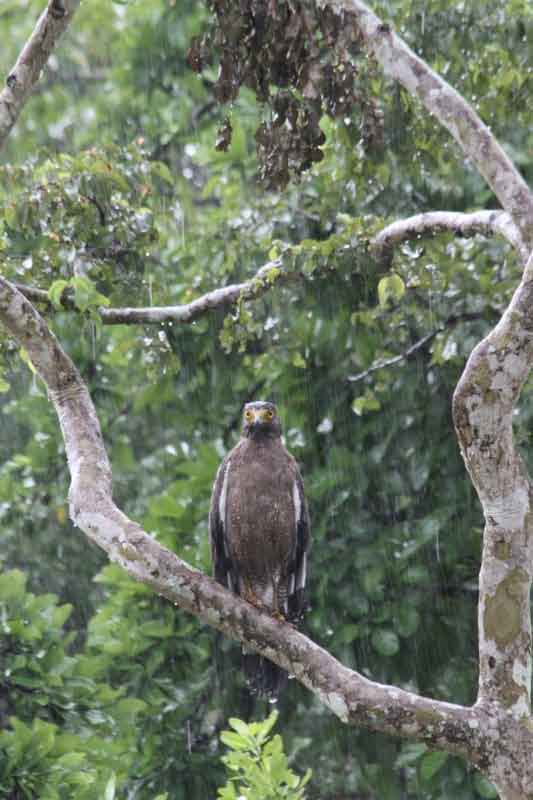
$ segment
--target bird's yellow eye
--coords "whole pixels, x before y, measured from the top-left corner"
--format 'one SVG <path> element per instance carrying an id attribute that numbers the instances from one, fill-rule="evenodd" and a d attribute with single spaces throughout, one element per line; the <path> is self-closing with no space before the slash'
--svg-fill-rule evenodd
<path id="1" fill-rule="evenodd" d="M 253 413 L 249 410 L 247 410 L 244 415 L 246 420 L 249 422 L 253 419 Z"/>
<path id="2" fill-rule="evenodd" d="M 273 410 L 268 409 L 265 413 L 265 418 L 268 420 L 272 420 L 274 415 L 272 411 Z"/>

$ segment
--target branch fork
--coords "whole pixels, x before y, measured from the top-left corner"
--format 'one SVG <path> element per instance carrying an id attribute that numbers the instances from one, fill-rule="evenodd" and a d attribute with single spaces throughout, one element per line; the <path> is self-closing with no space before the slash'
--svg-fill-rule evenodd
<path id="1" fill-rule="evenodd" d="M 508 238 L 526 263 L 522 280 L 500 322 L 472 352 L 453 398 L 454 424 L 466 466 L 483 507 L 485 526 L 479 607 L 479 646 L 480 666 L 478 700 L 472 708 L 453 705 L 373 682 L 340 664 L 331 655 L 295 629 L 260 612 L 166 550 L 117 507 L 112 500 L 112 476 L 95 409 L 79 373 L 34 307 L 12 284 L 0 277 L 0 320 L 26 351 L 46 385 L 60 421 L 72 480 L 69 496 L 72 520 L 133 577 L 151 586 L 158 594 L 286 668 L 343 721 L 419 741 L 460 755 L 482 770 L 496 785 L 503 800 L 533 800 L 533 723 L 531 715 L 531 634 L 529 601 L 533 567 L 533 523 L 530 479 L 513 441 L 512 415 L 533 359 L 533 254 L 533 195 L 501 146 L 464 98 L 435 73 L 361 0 L 321 0 L 320 5 L 344 12 L 363 44 L 387 74 L 402 84 L 446 128 L 486 180 L 502 206 L 502 212 L 475 212 L 471 219 L 424 215 L 388 227 L 377 239 L 378 247 L 386 248 L 406 237 L 444 226 L 460 233 L 487 225 Z M 4 143 L 58 38 L 66 28 L 80 0 L 50 0 L 0 93 L 0 146 Z M 253 286 L 248 282 L 212 292 L 174 312 L 173 320 L 186 322 L 209 309 L 237 301 Z M 106 309 L 115 313 L 115 322 L 163 322 L 169 309 Z M 260 282 L 257 291 L 269 288 Z"/>

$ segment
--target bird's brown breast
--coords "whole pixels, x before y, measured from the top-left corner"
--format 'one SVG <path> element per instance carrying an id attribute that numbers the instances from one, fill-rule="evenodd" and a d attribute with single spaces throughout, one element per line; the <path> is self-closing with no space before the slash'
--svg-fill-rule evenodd
<path id="1" fill-rule="evenodd" d="M 278 579 L 285 576 L 294 550 L 296 530 L 293 490 L 295 478 L 294 462 L 279 439 L 263 442 L 244 440 L 233 451 L 229 468 L 226 504 L 226 518 L 227 536 L 234 558 L 251 580 L 260 584 L 270 582 L 276 572 Z"/>

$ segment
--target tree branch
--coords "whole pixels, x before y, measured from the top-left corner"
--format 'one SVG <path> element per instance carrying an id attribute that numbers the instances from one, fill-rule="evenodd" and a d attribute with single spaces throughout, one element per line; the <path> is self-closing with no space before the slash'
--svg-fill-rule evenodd
<path id="1" fill-rule="evenodd" d="M 425 347 L 436 335 L 444 330 L 446 326 L 442 326 L 430 332 L 416 342 L 403 352 L 387 359 L 381 359 L 362 372 L 347 377 L 347 380 L 351 383 L 359 382 L 377 371 L 397 365 L 403 361 L 407 361 L 414 357 L 417 352 Z"/>
<path id="2" fill-rule="evenodd" d="M 499 324 L 474 348 L 453 397 L 453 414 L 456 431 L 465 463 L 482 505 L 485 521 L 482 567 L 480 572 L 478 618 L 479 632 L 479 703 L 486 706 L 496 703 L 509 715 L 523 723 L 531 720 L 531 644 L 530 595 L 533 570 L 533 518 L 531 504 L 531 484 L 526 468 L 513 440 L 512 418 L 522 387 L 530 372 L 533 356 L 533 252 L 526 265 L 521 282 Z M 522 766 L 522 777 L 515 775 L 505 797 L 533 797 L 533 776 L 525 774 Z M 502 771 L 494 778 L 501 788 L 510 780 L 510 774 Z M 516 757 L 517 762 L 530 763 L 530 756 L 522 750 Z"/>
<path id="3" fill-rule="evenodd" d="M 505 210 L 510 214 L 520 232 L 525 248 L 530 252 L 533 246 L 533 196 L 521 175 L 494 136 L 466 100 L 408 47 L 404 41 L 361 0 L 318 0 L 320 6 L 328 6 L 338 12 L 344 12 L 352 17 L 368 52 L 377 60 L 387 75 L 400 82 L 411 95 L 418 97 L 426 108 L 451 134 L 460 146 L 463 153 L 470 159 L 487 182 Z"/>
<path id="4" fill-rule="evenodd" d="M 287 282 L 301 278 L 301 274 L 295 271 L 283 270 L 281 259 L 276 259 L 262 266 L 252 278 L 247 281 L 215 289 L 186 304 L 171 306 L 156 306 L 132 308 L 110 308 L 100 307 L 97 311 L 105 325 L 124 324 L 152 324 L 175 323 L 188 324 L 212 310 L 233 305 L 242 300 L 255 299 L 270 291 L 274 284 Z M 31 302 L 43 303 L 52 308 L 47 291 L 17 283 L 12 285 Z M 66 289 L 61 298 L 61 305 L 67 310 L 78 310 Z"/>
<path id="5" fill-rule="evenodd" d="M 398 365 L 403 361 L 409 361 L 415 356 L 417 352 L 425 347 L 436 335 L 453 326 L 461 322 L 465 322 L 477 320 L 484 318 L 484 314 L 475 312 L 456 315 L 450 317 L 442 323 L 439 327 L 428 333 L 418 340 L 403 352 L 387 359 L 380 359 L 365 370 L 359 373 L 347 377 L 348 382 L 353 383 L 359 382 L 377 371 Z"/>
<path id="6" fill-rule="evenodd" d="M 79 373 L 35 309 L 11 284 L 0 277 L 0 319 L 14 337 L 26 350 L 35 368 L 46 384 L 61 425 L 71 477 L 69 499 L 72 521 L 134 578 L 148 585 L 177 606 L 196 615 L 206 623 L 268 657 L 291 673 L 345 723 L 365 725 L 371 729 L 424 741 L 430 746 L 462 755 L 475 764 L 483 764 L 484 738 L 488 722 L 487 711 L 433 700 L 393 687 L 376 683 L 345 667 L 327 652 L 290 625 L 282 623 L 255 608 L 187 564 L 157 542 L 120 511 L 113 501 L 111 471 L 94 406 Z"/>
<path id="7" fill-rule="evenodd" d="M 57 41 L 68 27 L 75 12 L 80 4 L 80 0 L 49 0 L 47 8 L 40 17 L 30 37 L 24 46 L 14 66 L 6 79 L 6 85 L 0 93 L 0 149 L 6 140 L 41 73 Z"/>
<path id="8" fill-rule="evenodd" d="M 243 299 L 248 300 L 257 298 L 270 291 L 274 284 L 300 280 L 305 277 L 302 273 L 284 269 L 282 258 L 264 264 L 249 281 L 215 289 L 188 303 L 172 306 L 159 306 L 131 308 L 100 308 L 98 312 L 104 324 L 158 324 L 169 323 L 188 324 L 212 310 L 233 305 Z M 503 235 L 514 247 L 522 248 L 520 236 L 509 215 L 504 212 L 482 210 L 468 214 L 447 211 L 429 212 L 393 222 L 384 228 L 373 240 L 372 247 L 379 259 L 389 261 L 393 245 L 411 237 L 435 233 L 447 230 L 463 236 L 479 234 L 490 235 L 496 233 Z M 46 305 L 50 309 L 54 308 L 45 290 L 14 283 L 15 287 L 30 301 Z M 61 298 L 61 305 L 65 310 L 76 311 L 76 305 L 66 289 Z"/>
<path id="9" fill-rule="evenodd" d="M 398 220 L 388 225 L 374 238 L 373 245 L 378 255 L 385 259 L 389 258 L 394 246 L 403 241 L 410 238 L 434 234 L 447 231 L 465 237 L 480 234 L 487 235 L 500 234 L 517 250 L 525 263 L 529 254 L 522 242 L 520 234 L 508 213 L 497 210 L 481 210 L 476 212 L 466 213 L 446 211 L 425 212 L 402 220 Z"/>
<path id="10" fill-rule="evenodd" d="M 531 484 L 524 464 L 514 445 L 512 427 L 513 412 L 523 385 L 529 374 L 533 357 L 533 253 L 525 268 L 521 282 L 499 323 L 473 350 L 454 395 L 453 408 L 455 427 L 467 468 L 482 504 L 485 520 L 483 563 L 480 579 L 479 625 L 480 631 L 480 699 L 487 700 L 497 699 L 516 716 L 529 715 L 531 706 L 531 638 L 529 598 L 533 568 L 533 521 L 530 498 Z M 495 624 L 502 615 L 507 619 L 502 630 Z"/>

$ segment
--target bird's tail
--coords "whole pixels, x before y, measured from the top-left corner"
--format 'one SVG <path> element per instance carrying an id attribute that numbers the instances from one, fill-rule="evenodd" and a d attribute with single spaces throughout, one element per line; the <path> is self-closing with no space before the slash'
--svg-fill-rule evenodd
<path id="1" fill-rule="evenodd" d="M 266 658 L 255 654 L 245 653 L 243 656 L 243 668 L 248 689 L 253 694 L 269 698 L 271 700 L 276 700 L 283 689 L 287 684 L 288 676 L 287 672 L 276 665 Z"/>

